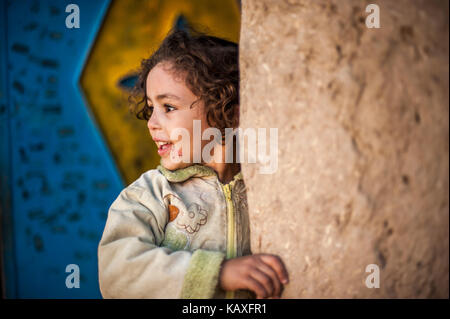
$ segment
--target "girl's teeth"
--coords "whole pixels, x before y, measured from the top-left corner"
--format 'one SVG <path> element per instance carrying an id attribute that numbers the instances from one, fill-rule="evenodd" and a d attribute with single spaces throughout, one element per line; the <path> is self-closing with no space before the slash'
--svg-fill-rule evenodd
<path id="1" fill-rule="evenodd" d="M 157 142 L 157 144 L 159 148 L 165 145 L 168 145 L 172 143 L 169 142 Z"/>

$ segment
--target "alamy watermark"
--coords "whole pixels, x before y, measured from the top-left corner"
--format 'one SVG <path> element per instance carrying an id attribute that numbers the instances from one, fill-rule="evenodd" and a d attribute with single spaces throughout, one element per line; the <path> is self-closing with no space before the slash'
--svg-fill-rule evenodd
<path id="1" fill-rule="evenodd" d="M 369 14 L 366 18 L 365 23 L 367 28 L 380 28 L 380 9 L 378 5 L 374 4 L 368 4 L 365 10 L 367 14 L 368 12 Z"/>
<path id="2" fill-rule="evenodd" d="M 368 273 L 370 273 L 366 278 L 365 284 L 367 288 L 380 288 L 380 270 L 378 265 L 374 264 L 369 264 L 368 266 L 367 264 L 365 271 Z"/>
<path id="3" fill-rule="evenodd" d="M 65 12 L 70 14 L 66 17 L 65 22 L 66 27 L 70 29 L 75 28 L 80 28 L 80 10 L 78 5 L 76 4 L 70 4 L 66 6 L 65 11 Z"/>
<path id="4" fill-rule="evenodd" d="M 76 288 L 80 288 L 80 269 L 78 265 L 76 264 L 70 264 L 66 266 L 65 272 L 70 274 L 66 277 L 65 284 L 68 289 Z"/>
<path id="5" fill-rule="evenodd" d="M 267 128 L 255 128 L 225 128 L 225 157 L 223 157 L 222 136 L 221 131 L 217 128 L 210 127 L 205 129 L 202 133 L 200 120 L 193 120 L 193 163 L 207 162 L 226 163 L 259 163 L 263 165 L 258 169 L 261 174 L 271 174 L 275 173 L 278 167 L 278 128 L 269 128 L 269 141 L 267 141 Z M 176 128 L 170 132 L 170 140 L 174 141 L 181 137 L 181 142 L 175 144 L 170 153 L 171 160 L 175 163 L 191 163 L 191 158 L 190 153 L 181 150 L 191 150 L 191 139 L 190 132 L 184 128 Z M 201 150 L 201 141 L 210 140 L 205 146 Z M 233 142 L 234 137 L 236 137 L 236 148 Z M 244 141 L 247 137 L 247 142 Z"/>
<path id="6" fill-rule="evenodd" d="M 80 28 L 80 10 L 78 4 L 68 4 L 65 9 L 65 12 L 70 14 L 66 18 L 65 23 L 67 28 L 71 29 L 76 28 Z M 370 4 L 366 6 L 365 11 L 370 14 L 366 18 L 365 23 L 367 28 L 380 28 L 380 7 L 376 4 Z"/>

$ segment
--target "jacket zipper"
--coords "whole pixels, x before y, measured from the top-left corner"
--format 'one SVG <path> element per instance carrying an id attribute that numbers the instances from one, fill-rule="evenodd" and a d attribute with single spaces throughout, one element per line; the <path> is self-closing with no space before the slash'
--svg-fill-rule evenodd
<path id="1" fill-rule="evenodd" d="M 227 250 L 226 255 L 227 259 L 235 258 L 237 254 L 236 249 L 235 241 L 236 237 L 235 222 L 235 213 L 233 204 L 231 196 L 231 185 L 227 184 L 222 186 L 224 194 L 226 199 L 227 211 L 228 226 L 227 233 Z M 226 291 L 226 299 L 234 299 L 234 295 L 235 295 L 234 291 Z"/>

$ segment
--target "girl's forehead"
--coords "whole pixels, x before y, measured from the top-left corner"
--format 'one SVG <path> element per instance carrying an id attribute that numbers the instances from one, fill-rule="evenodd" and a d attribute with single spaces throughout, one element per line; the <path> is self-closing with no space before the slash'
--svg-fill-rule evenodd
<path id="1" fill-rule="evenodd" d="M 167 96 L 172 95 L 185 99 L 195 98 L 195 95 L 191 91 L 185 84 L 185 78 L 169 69 L 164 65 L 158 64 L 148 73 L 147 77 L 146 86 L 146 90 L 147 96 L 151 98 L 156 97 L 163 94 Z"/>
<path id="2" fill-rule="evenodd" d="M 167 85 L 178 86 L 183 85 L 181 77 L 175 75 L 173 71 L 167 69 L 159 64 L 150 70 L 150 71 L 147 75 L 147 86 L 156 87 Z"/>

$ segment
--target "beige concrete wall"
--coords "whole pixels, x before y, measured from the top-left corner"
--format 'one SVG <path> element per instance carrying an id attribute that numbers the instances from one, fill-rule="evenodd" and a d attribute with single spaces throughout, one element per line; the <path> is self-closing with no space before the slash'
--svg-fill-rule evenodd
<path id="1" fill-rule="evenodd" d="M 449 130 L 448 1 L 418 1 L 408 0 L 384 1 L 334 0 L 243 0 L 240 46 L 241 88 L 241 124 L 243 128 L 278 127 L 279 160 L 277 173 L 269 175 L 258 174 L 261 164 L 243 164 L 243 172 L 247 185 L 252 234 L 253 253 L 264 252 L 277 254 L 285 259 L 292 282 L 286 287 L 283 298 L 424 298 L 449 297 L 449 267 Z M 365 24 L 366 6 L 371 2 L 380 6 L 381 29 L 368 29 Z M 377 264 L 380 269 L 380 289 L 370 289 L 365 286 L 367 264 Z"/>

